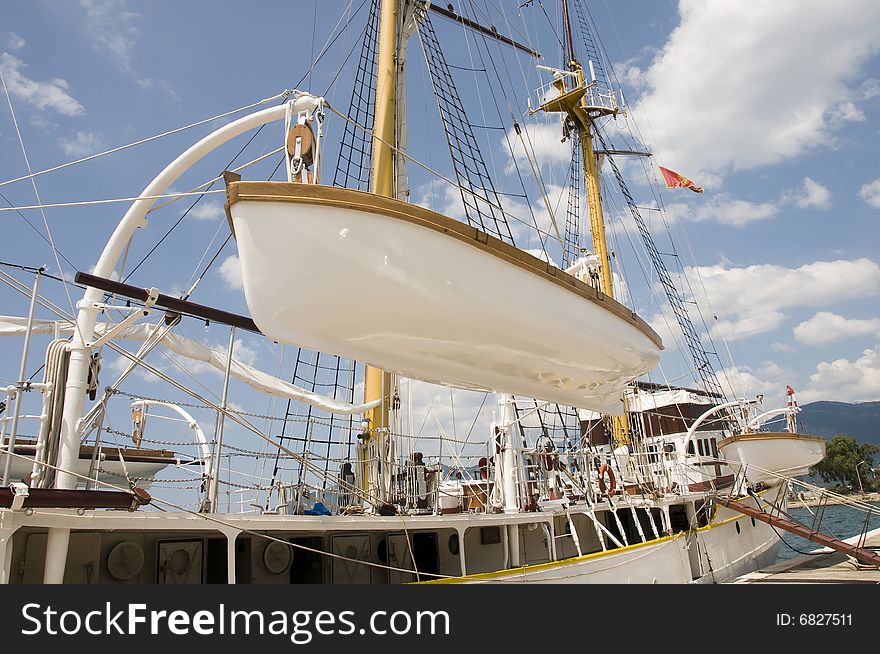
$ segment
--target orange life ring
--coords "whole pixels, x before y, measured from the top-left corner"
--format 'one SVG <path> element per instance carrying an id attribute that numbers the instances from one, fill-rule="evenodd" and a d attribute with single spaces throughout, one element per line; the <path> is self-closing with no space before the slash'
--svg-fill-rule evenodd
<path id="1" fill-rule="evenodd" d="M 611 496 L 615 493 L 616 487 L 616 480 L 612 469 L 607 463 L 603 463 L 599 469 L 598 474 L 598 484 L 600 492 L 604 495 Z M 609 479 L 609 483 L 606 490 L 605 477 L 606 472 Z"/>

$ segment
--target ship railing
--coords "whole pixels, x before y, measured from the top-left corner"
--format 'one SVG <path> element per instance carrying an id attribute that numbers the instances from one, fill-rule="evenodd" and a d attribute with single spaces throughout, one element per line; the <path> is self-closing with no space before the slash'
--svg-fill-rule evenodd
<path id="1" fill-rule="evenodd" d="M 0 418 L 0 468 L 3 472 L 4 481 L 6 479 L 11 458 L 9 454 L 14 452 L 14 447 L 17 436 L 18 423 L 24 420 L 33 420 L 38 422 L 38 436 L 36 440 L 34 462 L 30 479 L 32 486 L 41 475 L 44 468 L 39 463 L 44 457 L 48 427 L 49 413 L 52 400 L 53 383 L 49 382 L 44 383 L 27 383 L 27 390 L 38 390 L 42 395 L 42 406 L 40 414 L 20 414 L 16 411 L 5 410 Z M 18 385 L 10 385 L 5 388 L 6 398 L 5 407 L 12 407 L 13 403 L 20 400 L 19 396 L 22 390 Z"/>

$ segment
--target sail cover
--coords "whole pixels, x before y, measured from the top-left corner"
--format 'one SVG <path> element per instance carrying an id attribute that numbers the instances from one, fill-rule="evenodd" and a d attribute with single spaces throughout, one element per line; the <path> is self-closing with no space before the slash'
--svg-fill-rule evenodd
<path id="1" fill-rule="evenodd" d="M 302 402 L 331 413 L 345 415 L 360 414 L 378 405 L 379 401 L 358 405 L 354 405 L 338 401 L 307 390 L 260 371 L 247 364 L 233 358 L 230 370 L 230 375 L 246 383 L 256 390 L 271 395 Z M 164 335 L 160 344 L 178 355 L 207 363 L 222 372 L 226 369 L 227 353 L 224 348 L 211 347 L 170 332 Z M 35 320 L 32 333 L 72 335 L 75 328 L 69 321 L 57 321 Z M 27 320 L 19 317 L 0 316 L 0 335 L 5 336 L 23 335 L 27 329 Z M 155 325 L 143 324 L 126 327 L 116 338 L 143 341 L 151 335 Z M 108 328 L 107 323 L 99 323 L 95 329 L 96 335 L 101 336 Z"/>

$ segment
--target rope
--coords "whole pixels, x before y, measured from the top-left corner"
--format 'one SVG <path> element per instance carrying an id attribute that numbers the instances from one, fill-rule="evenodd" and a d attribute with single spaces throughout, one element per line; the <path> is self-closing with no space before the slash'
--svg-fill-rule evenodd
<path id="1" fill-rule="evenodd" d="M 35 173 L 29 171 L 28 175 L 0 182 L 0 187 L 10 184 L 39 176 L 120 151 L 208 123 L 254 107 L 287 97 L 292 91 L 286 90 L 279 94 L 239 108 L 181 127 L 152 136 L 121 146 L 49 168 Z"/>

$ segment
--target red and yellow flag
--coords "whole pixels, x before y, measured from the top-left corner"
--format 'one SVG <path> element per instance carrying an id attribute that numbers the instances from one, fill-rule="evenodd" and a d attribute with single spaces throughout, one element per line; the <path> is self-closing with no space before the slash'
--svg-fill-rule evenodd
<path id="1" fill-rule="evenodd" d="M 695 185 L 691 180 L 678 173 L 663 167 L 658 166 L 666 184 L 667 188 L 688 188 L 697 193 L 703 193 L 704 189 Z"/>

